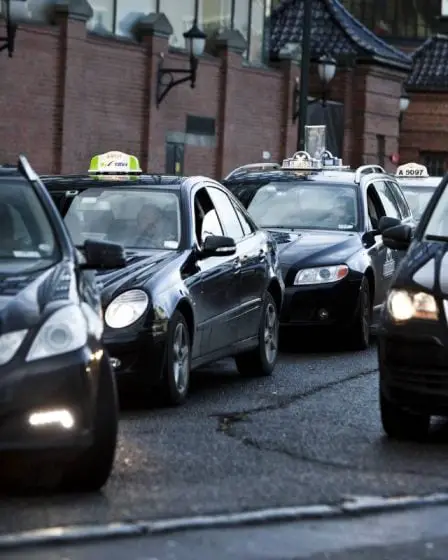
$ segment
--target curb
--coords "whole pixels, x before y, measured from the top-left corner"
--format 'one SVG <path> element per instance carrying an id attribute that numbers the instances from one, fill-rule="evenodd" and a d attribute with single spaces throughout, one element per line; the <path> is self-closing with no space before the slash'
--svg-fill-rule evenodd
<path id="1" fill-rule="evenodd" d="M 99 525 L 85 525 L 49 528 L 0 535 L 0 551 L 30 547 L 55 546 L 65 544 L 96 541 L 109 539 L 139 537 L 172 533 L 182 531 L 265 524 L 346 517 L 366 516 L 372 514 L 448 504 L 448 492 L 423 496 L 408 496 L 392 498 L 348 496 L 340 505 L 321 505 L 263 509 L 248 512 L 199 516 L 152 521 L 122 522 Z"/>

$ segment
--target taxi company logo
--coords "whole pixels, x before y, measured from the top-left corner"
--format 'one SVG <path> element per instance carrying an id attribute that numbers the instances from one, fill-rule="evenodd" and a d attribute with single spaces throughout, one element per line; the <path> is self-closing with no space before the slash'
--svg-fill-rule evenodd
<path id="1" fill-rule="evenodd" d="M 383 275 L 386 277 L 392 276 L 393 273 L 395 268 L 395 262 L 392 253 L 391 249 L 387 249 L 385 262 L 383 268 Z"/>

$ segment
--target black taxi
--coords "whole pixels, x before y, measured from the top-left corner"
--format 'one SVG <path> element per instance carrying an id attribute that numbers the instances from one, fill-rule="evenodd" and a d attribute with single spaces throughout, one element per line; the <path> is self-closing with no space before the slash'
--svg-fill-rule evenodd
<path id="1" fill-rule="evenodd" d="M 283 327 L 304 327 L 309 331 L 322 332 L 322 327 L 342 336 L 344 345 L 357 349 L 365 349 L 369 345 L 372 320 L 383 304 L 393 274 L 403 254 L 384 245 L 378 228 L 380 219 L 385 216 L 407 224 L 413 223 L 412 214 L 396 179 L 388 174 L 379 165 L 364 165 L 355 170 L 343 165 L 342 161 L 326 151 L 319 161 L 306 152 L 297 152 L 294 156 L 283 161 L 283 165 L 273 164 L 252 164 L 238 168 L 223 180 L 224 185 L 237 196 L 259 226 L 268 230 L 279 245 L 279 258 L 286 289 L 285 302 L 280 319 Z"/>
<path id="2" fill-rule="evenodd" d="M 427 167 L 419 163 L 411 162 L 400 166 L 396 170 L 395 176 L 404 194 L 411 209 L 414 219 L 418 222 L 437 187 L 442 180 L 442 176 L 430 176 Z"/>
<path id="3" fill-rule="evenodd" d="M 448 187 L 448 174 L 442 180 L 429 203 L 415 232 L 408 224 L 400 224 L 391 220 L 384 220 L 380 223 L 384 244 L 391 250 L 408 250 L 394 277 L 381 318 L 378 336 L 378 349 L 380 380 L 380 406 L 382 422 L 385 431 L 390 437 L 400 439 L 420 439 L 426 436 L 429 429 L 431 416 L 448 416 Z"/>
<path id="4" fill-rule="evenodd" d="M 120 385 L 128 387 L 150 405 L 156 393 L 165 404 L 181 404 L 187 398 L 191 369 L 225 357 L 233 357 L 242 376 L 266 376 L 273 373 L 278 355 L 278 319 L 283 299 L 284 286 L 278 263 L 277 247 L 268 234 L 256 225 L 236 198 L 218 182 L 206 177 L 185 177 L 143 173 L 137 157 L 117 151 L 93 156 L 88 172 L 80 175 L 43 177 L 43 181 L 60 210 L 75 245 L 82 245 L 86 238 L 119 243 L 125 248 L 126 267 L 111 271 L 97 271 L 96 278 L 101 291 L 105 325 L 103 340 L 110 354 Z"/>

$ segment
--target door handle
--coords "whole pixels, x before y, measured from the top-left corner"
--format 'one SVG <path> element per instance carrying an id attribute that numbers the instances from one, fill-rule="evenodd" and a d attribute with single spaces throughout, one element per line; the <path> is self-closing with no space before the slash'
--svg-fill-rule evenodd
<path id="1" fill-rule="evenodd" d="M 263 262 L 265 260 L 266 256 L 266 254 L 264 250 L 262 249 L 260 249 L 259 254 L 259 258 L 260 262 Z"/>
<path id="2" fill-rule="evenodd" d="M 233 266 L 234 272 L 235 274 L 240 272 L 241 268 L 241 261 L 239 257 L 233 261 Z"/>

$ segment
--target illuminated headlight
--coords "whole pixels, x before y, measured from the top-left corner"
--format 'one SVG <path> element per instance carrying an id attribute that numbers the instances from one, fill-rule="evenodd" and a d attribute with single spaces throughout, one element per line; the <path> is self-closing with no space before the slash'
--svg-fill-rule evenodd
<path id="1" fill-rule="evenodd" d="M 87 344 L 88 328 L 86 319 L 79 306 L 73 305 L 69 305 L 58 310 L 51 315 L 42 326 L 38 332 L 32 344 L 26 359 L 28 362 L 64 354 L 78 350 Z"/>
<path id="2" fill-rule="evenodd" d="M 296 274 L 294 281 L 294 285 L 310 285 L 331 283 L 336 282 L 344 278 L 348 275 L 349 269 L 347 265 L 339 265 L 323 267 L 309 268 L 301 270 Z"/>
<path id="3" fill-rule="evenodd" d="M 7 363 L 12 359 L 22 343 L 27 333 L 27 330 L 22 330 L 3 334 L 5 335 L 0 336 L 0 366 L 1 366 Z"/>
<path id="4" fill-rule="evenodd" d="M 124 292 L 115 298 L 107 307 L 105 315 L 105 323 L 111 328 L 118 329 L 128 327 L 140 319 L 147 309 L 149 300 L 148 295 L 142 290 L 135 289 Z"/>
<path id="5" fill-rule="evenodd" d="M 398 322 L 404 322 L 413 319 L 437 320 L 439 316 L 437 304 L 433 296 L 424 292 L 412 293 L 402 290 L 392 290 L 387 299 L 387 309 L 392 319 Z"/>

